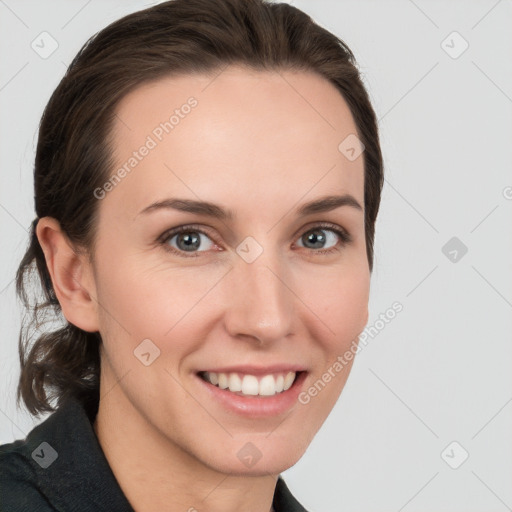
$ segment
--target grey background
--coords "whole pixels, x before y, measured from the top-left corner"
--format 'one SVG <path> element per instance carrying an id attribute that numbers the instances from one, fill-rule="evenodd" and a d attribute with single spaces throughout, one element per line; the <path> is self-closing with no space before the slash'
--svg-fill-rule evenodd
<path id="1" fill-rule="evenodd" d="M 337 405 L 302 459 L 283 475 L 293 493 L 311 512 L 368 511 L 512 511 L 512 283 L 512 172 L 512 2 L 503 0 L 411 1 L 296 0 L 291 2 L 346 41 L 357 57 L 378 115 L 386 168 L 386 180 L 376 232 L 375 266 L 371 287 L 369 327 L 398 300 L 404 309 L 374 336 L 357 356 L 351 375 Z M 0 315 L 2 328 L 0 368 L 0 444 L 24 437 L 38 421 L 16 408 L 14 397 L 18 374 L 17 339 L 21 313 L 15 299 L 13 278 L 27 242 L 27 230 L 33 218 L 32 170 L 38 123 L 44 107 L 71 60 L 88 37 L 121 16 L 151 4 L 133 0 L 31 1 L 0 0 L 1 73 L 0 78 L 0 227 Z M 30 46 L 46 30 L 59 44 L 55 52 L 44 60 Z M 449 466 L 459 464 L 464 450 L 470 455 L 456 470 Z M 456 246 L 441 250 L 452 237 L 457 237 Z M 462 37 L 470 46 L 455 58 L 464 45 Z M 461 242 L 468 248 L 462 257 Z"/>

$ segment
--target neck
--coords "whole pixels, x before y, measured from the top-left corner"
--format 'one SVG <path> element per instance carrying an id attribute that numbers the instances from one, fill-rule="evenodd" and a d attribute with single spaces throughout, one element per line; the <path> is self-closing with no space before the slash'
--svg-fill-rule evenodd
<path id="1" fill-rule="evenodd" d="M 139 414 L 119 387 L 100 386 L 100 396 L 106 397 L 100 400 L 98 412 L 93 425 L 100 445 L 121 489 L 136 512 L 150 512 L 157 510 L 162 512 L 179 510 L 194 512 L 206 509 L 210 512 L 274 512 L 272 505 L 277 475 L 251 476 L 230 475 L 216 471 L 188 453 L 167 438 Z M 106 396 L 104 389 L 112 389 Z"/>

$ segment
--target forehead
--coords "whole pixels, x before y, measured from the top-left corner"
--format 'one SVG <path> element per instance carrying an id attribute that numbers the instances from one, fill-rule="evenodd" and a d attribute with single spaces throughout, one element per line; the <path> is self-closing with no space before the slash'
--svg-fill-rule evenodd
<path id="1" fill-rule="evenodd" d="M 300 71 L 257 71 L 231 65 L 222 72 L 166 77 L 141 86 L 123 98 L 117 108 L 113 132 L 115 167 L 112 172 L 124 167 L 128 172 L 111 196 L 134 210 L 167 194 L 229 202 L 241 198 L 274 196 L 277 201 L 297 201 L 311 190 L 311 197 L 324 194 L 349 192 L 364 204 L 364 156 L 350 161 L 339 149 L 340 143 L 357 130 L 349 108 L 338 90 L 328 81 L 315 73 Z"/>

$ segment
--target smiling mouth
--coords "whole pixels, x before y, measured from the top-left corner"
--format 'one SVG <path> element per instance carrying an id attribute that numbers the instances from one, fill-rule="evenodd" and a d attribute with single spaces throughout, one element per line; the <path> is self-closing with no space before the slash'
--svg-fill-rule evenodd
<path id="1" fill-rule="evenodd" d="M 302 372 L 293 372 L 295 371 L 273 373 L 265 375 L 257 376 L 249 374 L 242 374 L 234 372 L 230 373 L 220 373 L 203 371 L 198 373 L 199 377 L 205 381 L 219 388 L 233 393 L 240 396 L 273 396 L 284 392 L 291 388 L 297 378 Z"/>

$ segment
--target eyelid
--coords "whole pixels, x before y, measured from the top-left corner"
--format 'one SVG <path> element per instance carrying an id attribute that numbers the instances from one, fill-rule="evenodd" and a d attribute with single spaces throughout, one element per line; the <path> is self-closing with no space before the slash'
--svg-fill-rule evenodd
<path id="1" fill-rule="evenodd" d="M 200 232 L 209 236 L 210 236 L 209 232 L 213 229 L 208 226 L 201 224 L 185 224 L 171 228 L 170 228 L 162 233 L 159 238 L 163 238 L 171 234 L 178 234 L 184 231 L 195 231 Z"/>
<path id="2" fill-rule="evenodd" d="M 186 225 L 177 226 L 169 229 L 163 232 L 157 239 L 157 243 L 163 244 L 174 237 L 182 232 L 190 232 L 188 231 L 197 232 L 203 234 L 207 236 L 217 245 L 218 245 L 215 239 L 215 236 L 210 233 L 211 228 L 206 226 L 206 230 L 204 225 L 194 224 L 184 224 Z M 208 252 L 206 251 L 197 251 L 200 252 Z"/>
<path id="3" fill-rule="evenodd" d="M 316 222 L 312 222 L 307 225 L 300 228 L 298 232 L 293 236 L 296 237 L 300 234 L 304 234 L 315 229 L 322 229 L 331 230 L 338 234 L 341 239 L 342 243 L 349 243 L 353 241 L 352 235 L 350 234 L 348 230 L 341 226 L 340 225 L 325 221 L 318 221 Z"/>

